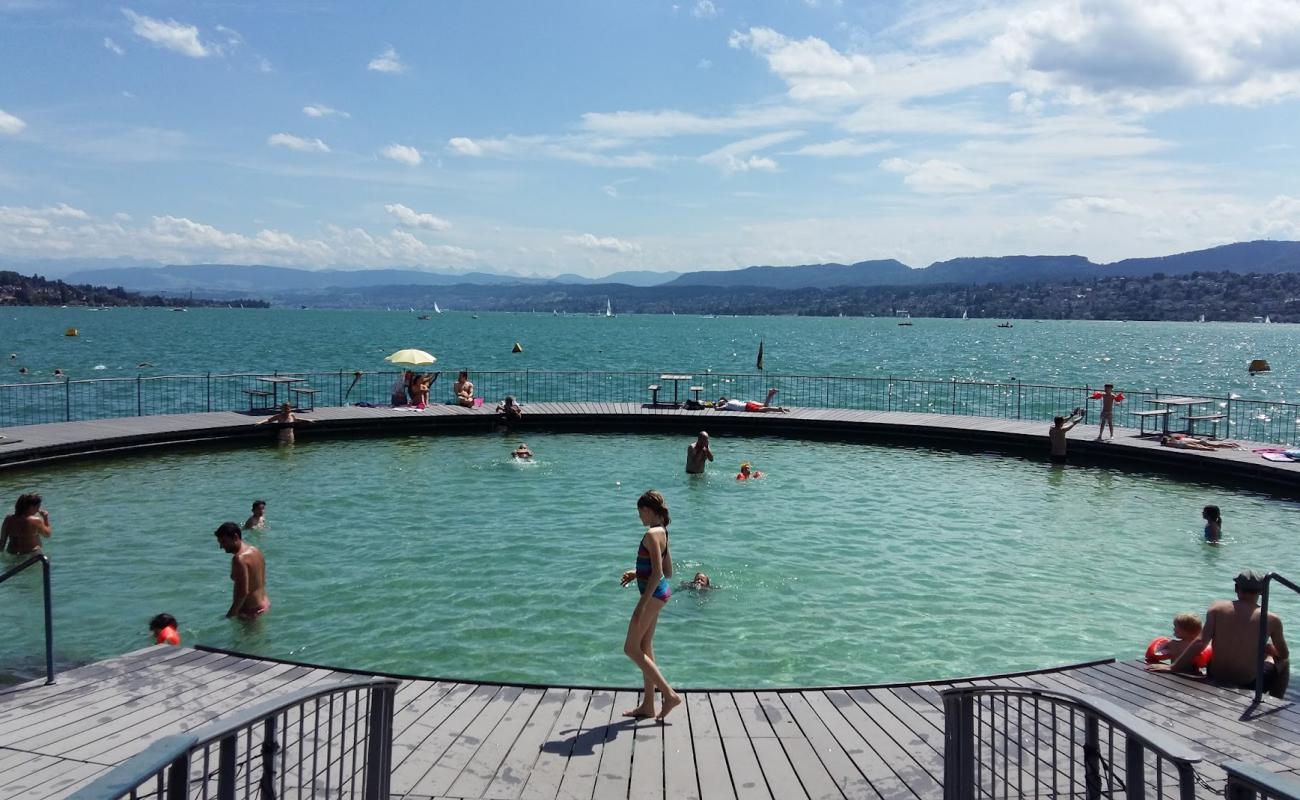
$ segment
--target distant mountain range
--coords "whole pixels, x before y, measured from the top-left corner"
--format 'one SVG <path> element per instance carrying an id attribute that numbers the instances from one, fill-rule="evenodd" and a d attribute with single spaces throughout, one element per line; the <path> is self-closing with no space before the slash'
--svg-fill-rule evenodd
<path id="1" fill-rule="evenodd" d="M 578 291 L 584 287 L 619 295 L 616 286 L 652 289 L 648 296 L 680 296 L 681 289 L 696 287 L 791 290 L 866 287 L 979 286 L 993 284 L 1027 284 L 1098 279 L 1188 275 L 1197 272 L 1268 274 L 1300 272 L 1300 242 L 1261 240 L 1155 258 L 1128 259 L 1102 265 L 1079 255 L 1056 255 L 956 258 L 917 269 L 894 259 L 842 264 L 746 267 L 742 269 L 677 272 L 625 271 L 594 279 L 571 274 L 542 278 L 495 272 L 452 273 L 410 269 L 307 270 L 281 267 L 215 264 L 186 266 L 141 264 L 125 265 L 119 260 L 83 262 L 88 268 L 68 271 L 77 261 L 16 262 L 0 258 L 0 269 L 38 273 L 40 262 L 56 267 L 68 281 L 175 295 L 193 292 L 215 298 L 256 296 L 283 303 L 343 306 L 353 302 L 368 306 L 401 294 L 398 287 L 465 287 L 457 298 L 483 308 L 498 306 L 496 300 L 534 298 L 543 306 L 547 297 L 601 295 L 600 291 Z"/>

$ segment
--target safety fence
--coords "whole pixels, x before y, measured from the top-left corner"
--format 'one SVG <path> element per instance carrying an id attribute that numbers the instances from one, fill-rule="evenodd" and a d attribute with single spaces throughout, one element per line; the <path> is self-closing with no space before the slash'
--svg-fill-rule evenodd
<path id="1" fill-rule="evenodd" d="M 70 800 L 115 800 L 119 798 L 169 800 L 200 798 L 259 800 L 292 796 L 389 800 L 395 691 L 400 683 L 392 679 L 358 678 L 322 686 L 305 688 L 247 710 L 159 740 L 72 795 Z"/>
<path id="2" fill-rule="evenodd" d="M 311 397 L 315 405 L 390 404 L 392 385 L 401 379 L 401 372 L 337 372 L 207 374 L 55 381 L 0 385 L 0 427 L 129 416 L 224 411 L 264 411 L 275 402 Z M 707 373 L 694 375 L 676 386 L 679 401 L 695 396 L 689 387 L 698 386 L 705 401 L 723 397 L 762 401 L 771 387 L 780 390 L 774 402 L 787 406 L 911 412 L 1046 421 L 1080 407 L 1088 422 L 1094 422 L 1101 403 L 1094 397 L 1099 387 L 916 378 Z M 510 394 L 522 402 L 649 402 L 649 385 L 663 383 L 659 373 L 643 372 L 508 370 L 470 373 L 478 395 L 493 403 Z M 1159 409 L 1156 401 L 1174 396 L 1191 396 L 1203 401 L 1196 414 L 1223 416 L 1201 424 L 1217 423 L 1218 436 L 1290 446 L 1300 441 L 1300 404 L 1217 396 L 1194 392 L 1124 391 L 1125 400 L 1115 406 L 1114 423 L 1122 427 L 1138 427 L 1143 420 L 1138 412 Z M 436 377 L 430 392 L 431 403 L 452 402 L 455 372 L 430 370 Z M 1172 427 L 1181 427 L 1186 412 L 1178 408 L 1168 417 Z M 660 391 L 660 401 L 672 396 L 671 381 Z M 292 391 L 305 388 L 316 390 L 306 394 Z M 298 380 L 270 382 L 268 378 Z"/>

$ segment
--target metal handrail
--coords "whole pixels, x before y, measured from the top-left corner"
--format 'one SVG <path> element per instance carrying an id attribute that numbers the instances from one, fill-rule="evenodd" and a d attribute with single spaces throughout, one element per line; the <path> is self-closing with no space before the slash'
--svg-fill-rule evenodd
<path id="1" fill-rule="evenodd" d="M 25 561 L 0 575 L 0 584 L 22 572 L 36 563 L 42 563 L 44 610 L 46 665 L 47 678 L 45 686 L 55 683 L 55 674 L 53 662 L 52 601 L 50 571 L 50 559 L 41 552 L 33 555 Z"/>
<path id="2" fill-rule="evenodd" d="M 1070 744 L 1074 743 L 1073 712 L 1082 712 L 1084 720 L 1084 788 L 1089 800 L 1102 797 L 1103 769 L 1113 779 L 1114 772 L 1101 756 L 1100 722 L 1105 721 L 1112 730 L 1124 733 L 1125 797 L 1140 798 L 1144 796 L 1146 768 L 1145 757 L 1148 751 L 1156 756 L 1157 780 L 1161 780 L 1160 761 L 1168 761 L 1177 772 L 1180 800 L 1193 800 L 1195 793 L 1196 778 L 1193 766 L 1202 760 L 1195 751 L 1159 728 L 1141 720 L 1122 708 L 1103 699 L 1070 690 L 994 684 L 947 688 L 941 692 L 945 713 L 944 800 L 973 800 L 979 791 L 977 761 L 981 749 L 976 739 L 977 728 L 986 727 L 975 715 L 976 699 L 988 698 L 992 706 L 988 722 L 990 728 L 994 725 L 998 706 L 995 700 L 1002 699 L 1002 719 L 1009 729 L 1012 715 L 1007 699 L 1030 700 L 1034 702 L 1033 735 L 1036 743 L 1038 735 L 1038 702 L 1045 701 L 1051 710 L 1052 740 L 1052 766 L 1056 766 L 1055 737 L 1058 707 L 1070 709 Z M 1009 745 L 1002 750 L 1003 768 L 1002 776 L 1010 792 L 1013 769 L 1023 781 L 1019 768 L 1010 764 Z M 998 775 L 998 749 L 991 744 L 990 782 L 996 782 Z M 1022 727 L 1016 734 L 1017 757 L 1023 756 L 1025 731 Z M 998 786 L 989 788 L 989 796 L 999 796 Z M 1018 702 L 1015 713 L 1021 714 L 1023 709 Z"/>
<path id="3" fill-rule="evenodd" d="M 1258 766 L 1239 761 L 1229 761 L 1221 765 L 1228 775 L 1224 793 L 1227 800 L 1300 800 L 1300 780 L 1294 777 L 1272 773 Z"/>
<path id="4" fill-rule="evenodd" d="M 1253 704 L 1257 705 L 1261 702 L 1264 692 L 1264 667 L 1266 659 L 1266 650 L 1269 636 L 1268 627 L 1269 586 L 1274 579 L 1294 592 L 1300 593 L 1300 587 L 1286 578 L 1276 573 L 1270 572 L 1265 577 L 1261 597 L 1259 637 L 1257 649 L 1255 686 Z"/>
<path id="5" fill-rule="evenodd" d="M 160 787 L 166 773 L 166 800 L 186 800 L 189 796 L 191 755 L 217 742 L 220 748 L 217 770 L 217 798 L 234 797 L 234 782 L 236 778 L 236 749 L 241 735 L 262 722 L 266 728 L 261 746 L 264 765 L 277 753 L 276 722 L 279 716 L 313 701 L 346 692 L 368 690 L 370 697 L 367 716 L 366 753 L 363 764 L 364 774 L 363 800 L 387 800 L 390 788 L 394 698 L 401 681 L 385 678 L 356 678 L 321 686 L 303 688 L 185 732 L 158 739 L 141 752 L 114 767 L 70 796 L 68 800 L 104 800 L 108 798 L 135 797 L 144 784 L 156 779 Z M 264 797 L 274 797 L 273 782 L 265 767 L 259 783 Z"/>

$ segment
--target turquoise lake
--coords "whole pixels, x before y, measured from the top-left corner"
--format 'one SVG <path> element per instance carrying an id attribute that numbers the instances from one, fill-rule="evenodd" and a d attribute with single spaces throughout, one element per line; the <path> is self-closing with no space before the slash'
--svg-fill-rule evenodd
<path id="1" fill-rule="evenodd" d="M 634 499 L 646 487 L 664 490 L 673 509 L 673 550 L 679 575 L 708 571 L 723 588 L 702 596 L 680 591 L 666 613 L 655 645 L 670 678 L 682 686 L 778 686 L 918 679 L 1022 669 L 1100 657 L 1133 657 L 1182 610 L 1203 611 L 1243 566 L 1300 574 L 1291 538 L 1300 506 L 1292 500 L 1139 472 L 1073 464 L 1064 471 L 1008 455 L 760 438 L 715 441 L 718 460 L 705 480 L 682 474 L 684 437 L 529 434 L 541 464 L 521 468 L 504 457 L 518 439 L 492 435 L 301 442 L 295 447 L 192 450 L 0 474 L 0 501 L 40 490 L 55 524 L 56 655 L 64 665 L 107 657 L 148 643 L 144 622 L 164 609 L 180 617 L 186 641 L 330 664 L 469 678 L 619 685 L 639 683 L 619 648 L 634 596 L 616 585 L 640 538 Z M 47 381 L 58 367 L 75 379 L 236 372 L 390 369 L 382 357 L 403 346 L 437 354 L 437 368 L 752 372 L 760 339 L 768 373 L 920 377 L 1119 387 L 1300 402 L 1299 326 L 1283 325 L 1018 321 L 1002 330 L 991 320 L 917 320 L 908 328 L 888 319 L 619 317 L 447 313 L 426 321 L 407 311 L 67 309 L 0 310 L 0 373 L 8 383 Z M 273 611 L 253 627 L 220 618 L 229 600 L 228 562 L 210 533 L 224 519 L 243 520 L 253 497 L 268 499 L 271 528 L 253 539 L 268 555 Z M 30 573 L 0 588 L 9 607 L 29 609 L 0 641 L 0 670 L 34 675 L 42 664 L 38 579 Z M 1209 502 L 1224 507 L 1226 544 L 1212 549 L 1200 541 L 1199 509 Z M 752 460 L 769 475 L 753 485 L 731 478 L 740 460 Z M 1274 370 L 1251 378 L 1244 367 L 1251 358 L 1267 358 Z M 1278 599 L 1283 616 L 1300 614 L 1295 598 Z"/>

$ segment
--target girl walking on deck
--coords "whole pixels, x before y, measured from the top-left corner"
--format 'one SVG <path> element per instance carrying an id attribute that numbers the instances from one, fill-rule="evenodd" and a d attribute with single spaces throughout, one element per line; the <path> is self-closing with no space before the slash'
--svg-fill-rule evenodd
<path id="1" fill-rule="evenodd" d="M 643 673 L 644 688 L 643 699 L 639 706 L 624 712 L 624 716 L 642 718 L 654 716 L 661 721 L 683 701 L 666 680 L 654 659 L 653 639 L 659 615 L 671 596 L 672 561 L 668 543 L 669 510 L 662 493 L 649 489 L 636 502 L 642 524 L 647 528 L 641 540 L 637 555 L 636 569 L 623 572 L 620 585 L 627 586 L 634 578 L 640 595 L 628 626 L 624 652 Z M 654 693 L 657 688 L 664 699 L 659 714 L 655 714 Z"/>

